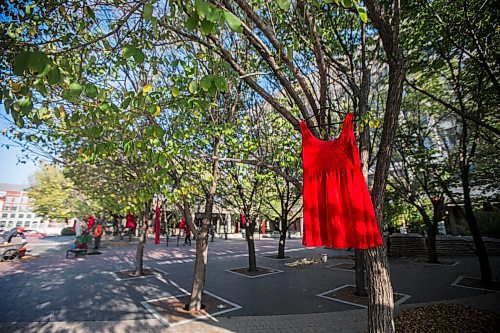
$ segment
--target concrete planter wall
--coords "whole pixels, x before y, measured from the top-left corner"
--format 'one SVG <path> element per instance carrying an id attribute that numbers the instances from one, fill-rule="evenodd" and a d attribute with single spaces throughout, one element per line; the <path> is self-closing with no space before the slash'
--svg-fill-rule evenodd
<path id="1" fill-rule="evenodd" d="M 390 251 L 390 256 L 399 257 L 427 256 L 426 237 L 419 234 L 392 234 L 389 239 Z M 438 256 L 474 256 L 475 247 L 471 236 L 459 236 L 441 235 L 436 237 L 436 244 Z M 491 238 L 483 237 L 487 250 L 488 254 L 493 256 L 500 255 L 500 240 Z"/>

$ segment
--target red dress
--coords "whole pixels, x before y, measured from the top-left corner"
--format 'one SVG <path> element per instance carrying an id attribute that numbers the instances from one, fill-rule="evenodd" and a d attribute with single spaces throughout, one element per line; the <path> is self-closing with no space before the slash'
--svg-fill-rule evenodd
<path id="1" fill-rule="evenodd" d="M 303 246 L 325 246 L 333 248 L 351 248 L 364 249 L 376 246 L 382 246 L 383 243 L 375 216 L 373 206 L 369 192 L 361 170 L 361 163 L 353 131 L 353 114 L 347 114 L 340 136 L 336 139 L 328 141 L 317 139 L 310 131 L 304 121 L 300 122 L 302 137 L 303 183 L 303 207 L 304 221 Z"/>

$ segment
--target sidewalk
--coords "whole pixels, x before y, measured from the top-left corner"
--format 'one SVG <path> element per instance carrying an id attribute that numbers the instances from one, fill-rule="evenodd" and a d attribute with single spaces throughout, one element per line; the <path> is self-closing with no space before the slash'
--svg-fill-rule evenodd
<path id="1" fill-rule="evenodd" d="M 335 264 L 346 262 L 351 252 L 326 249 L 309 249 L 301 247 L 300 240 L 287 240 L 287 260 L 275 260 L 267 257 L 276 253 L 276 239 L 256 240 L 258 266 L 277 270 L 275 274 L 252 279 L 228 272 L 227 270 L 246 266 L 248 262 L 246 243 L 240 240 L 218 240 L 209 243 L 209 258 L 205 290 L 223 299 L 238 305 L 238 307 L 211 320 L 197 321 L 168 328 L 141 304 L 147 301 L 183 294 L 191 288 L 195 253 L 195 246 L 154 245 L 149 241 L 145 250 L 144 267 L 160 269 L 163 273 L 156 276 L 117 281 L 115 272 L 133 268 L 137 243 L 114 246 L 112 241 L 105 243 L 101 254 L 77 259 L 64 259 L 63 245 L 51 249 L 36 259 L 0 265 L 0 332 L 162 332 L 364 332 L 368 310 L 316 296 L 321 293 L 354 282 L 354 272 L 346 270 L 336 269 Z M 412 296 L 395 309 L 397 313 L 409 307 L 440 302 L 456 302 L 496 312 L 500 311 L 499 293 L 450 286 L 460 275 L 478 276 L 477 260 L 473 257 L 460 257 L 458 266 L 445 266 L 427 265 L 403 259 L 390 260 L 394 291 Z M 335 257 L 327 262 L 295 268 L 285 267 L 284 263 L 307 257 L 319 257 L 323 252 Z M 496 279 L 500 274 L 500 257 L 490 257 Z"/>

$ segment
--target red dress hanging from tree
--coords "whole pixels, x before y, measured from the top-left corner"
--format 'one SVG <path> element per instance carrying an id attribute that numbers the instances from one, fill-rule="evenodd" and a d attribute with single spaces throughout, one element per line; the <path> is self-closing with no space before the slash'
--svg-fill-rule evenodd
<path id="1" fill-rule="evenodd" d="M 361 170 L 361 164 L 353 130 L 353 114 L 347 114 L 340 136 L 336 139 L 328 141 L 317 139 L 310 131 L 304 121 L 300 122 L 302 137 L 303 183 L 303 204 L 304 218 L 303 245 L 310 247 L 315 246 L 325 246 L 333 248 L 351 248 L 364 249 L 376 246 L 382 246 L 383 243 L 375 216 L 373 206 L 369 192 Z"/>

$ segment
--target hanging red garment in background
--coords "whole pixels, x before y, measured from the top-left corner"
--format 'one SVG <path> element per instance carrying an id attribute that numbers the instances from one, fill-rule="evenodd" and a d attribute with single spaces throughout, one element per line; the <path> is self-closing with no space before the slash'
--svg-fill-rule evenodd
<path id="1" fill-rule="evenodd" d="M 126 219 L 126 223 L 125 228 L 133 229 L 135 228 L 134 217 L 131 213 L 128 213 Z"/>
<path id="2" fill-rule="evenodd" d="M 92 230 L 93 226 L 95 222 L 95 218 L 92 216 L 90 216 L 87 221 L 87 228 L 88 230 Z"/>
<path id="3" fill-rule="evenodd" d="M 155 213 L 155 244 L 159 244 L 160 242 L 160 210 L 159 205 L 157 205 Z"/>
<path id="4" fill-rule="evenodd" d="M 340 136 L 336 139 L 327 141 L 319 140 L 312 134 L 304 121 L 300 122 L 302 137 L 304 228 L 302 244 L 306 246 L 325 246 L 333 248 L 351 248 L 364 249 L 376 246 L 382 246 L 383 243 L 375 216 L 373 206 L 366 182 L 361 171 L 361 164 L 353 130 L 353 114 L 347 114 Z"/>

